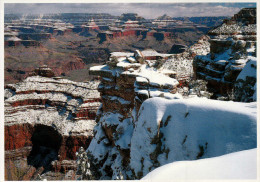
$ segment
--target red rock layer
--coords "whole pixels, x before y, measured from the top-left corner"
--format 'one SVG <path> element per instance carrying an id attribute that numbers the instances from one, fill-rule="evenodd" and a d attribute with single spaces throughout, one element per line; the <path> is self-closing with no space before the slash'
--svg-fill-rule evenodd
<path id="1" fill-rule="evenodd" d="M 32 146 L 32 143 L 31 138 L 34 130 L 32 125 L 27 123 L 23 124 L 13 125 L 10 126 L 6 125 L 4 130 L 5 136 L 5 150 L 13 150 L 29 146 Z"/>
<path id="2" fill-rule="evenodd" d="M 9 126 L 5 126 L 5 151 L 11 150 L 15 150 L 20 149 L 26 147 L 32 147 L 32 143 L 31 139 L 35 129 L 33 128 L 35 127 L 30 124 L 26 123 L 27 124 L 18 124 Z M 92 138 L 92 137 L 88 136 L 84 136 L 82 135 L 80 136 L 63 136 L 61 146 L 58 152 L 60 156 L 59 160 L 61 161 L 66 159 L 67 160 L 75 160 L 76 158 L 75 154 L 82 145 L 85 148 L 87 148 Z"/>

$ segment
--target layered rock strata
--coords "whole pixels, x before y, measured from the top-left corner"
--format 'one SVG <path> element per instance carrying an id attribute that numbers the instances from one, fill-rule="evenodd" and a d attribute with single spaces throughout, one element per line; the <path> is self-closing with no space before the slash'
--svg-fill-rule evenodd
<path id="1" fill-rule="evenodd" d="M 242 9 L 239 13 L 234 15 L 230 20 L 226 20 L 222 25 L 213 30 L 209 32 L 211 39 L 209 40 L 210 44 L 210 53 L 204 56 L 196 56 L 194 60 L 194 72 L 197 79 L 203 79 L 208 81 L 208 85 L 209 89 L 217 95 L 230 95 L 234 88 L 234 84 L 239 74 L 243 69 L 247 62 L 252 59 L 255 59 L 256 55 L 256 21 L 255 23 L 256 15 L 256 8 L 245 8 L 247 9 Z"/>
<path id="2" fill-rule="evenodd" d="M 86 152 L 90 162 L 91 178 L 107 180 L 112 179 L 140 179 L 148 173 L 158 167 L 175 161 L 190 160 L 194 160 L 218 156 L 237 151 L 250 149 L 256 147 L 256 103 L 243 103 L 219 101 L 200 98 L 179 99 L 174 101 L 169 99 L 179 98 L 175 89 L 177 85 L 172 84 L 177 81 L 172 78 L 167 82 L 170 77 L 163 76 L 152 68 L 148 66 L 151 62 L 146 60 L 138 59 L 138 53 L 124 57 L 121 52 L 119 58 L 111 58 L 106 65 L 90 68 L 91 75 L 92 74 L 101 76 L 101 84 L 98 86 L 102 96 L 102 107 L 98 110 L 97 123 L 94 129 L 94 136 Z M 252 61 L 247 64 L 252 70 L 255 65 Z M 239 77 L 242 80 L 250 74 L 244 74 Z M 151 98 L 153 97 L 163 97 L 161 98 Z M 224 133 L 229 132 L 228 136 Z"/>
<path id="3" fill-rule="evenodd" d="M 23 81 L 15 84 L 9 84 L 5 86 L 5 145 L 6 161 L 14 161 L 18 160 L 15 152 L 21 150 L 27 150 L 24 160 L 27 160 L 28 165 L 37 169 L 42 166 L 44 171 L 67 171 L 69 168 L 75 170 L 75 165 L 72 160 L 76 159 L 75 152 L 82 146 L 87 147 L 93 136 L 93 129 L 96 123 L 95 120 L 96 112 L 100 104 L 100 96 L 97 90 L 98 82 L 89 82 L 85 83 L 75 82 L 57 77 L 51 77 L 55 74 L 48 68 L 44 66 L 35 71 L 35 76 L 30 76 Z M 10 180 L 19 180 L 13 176 L 5 177 Z M 29 175 L 26 179 L 36 179 L 33 175 Z M 5 167 L 8 168 L 7 162 Z M 63 162 L 67 160 L 69 162 Z"/>
<path id="4" fill-rule="evenodd" d="M 91 162 L 92 173 L 95 179 L 132 179 L 132 173 L 129 167 L 130 155 L 130 142 L 138 111 L 143 101 L 149 98 L 156 97 L 163 97 L 169 99 L 181 98 L 180 94 L 176 94 L 178 81 L 154 70 L 154 68 L 149 66 L 151 60 L 144 59 L 144 56 L 140 50 L 132 54 L 126 53 L 112 53 L 110 59 L 106 65 L 92 67 L 89 74 L 101 76 L 101 82 L 98 88 L 101 95 L 102 105 L 98 112 L 96 122 L 98 122 L 94 129 L 94 133 L 95 135 L 87 151 L 89 157 Z"/>

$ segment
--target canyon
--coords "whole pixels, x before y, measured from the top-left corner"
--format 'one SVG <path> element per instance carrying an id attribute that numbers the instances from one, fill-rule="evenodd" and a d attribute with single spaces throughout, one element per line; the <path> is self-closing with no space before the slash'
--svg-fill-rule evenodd
<path id="1" fill-rule="evenodd" d="M 256 49 L 256 8 L 245 8 L 210 31 L 205 35 L 200 31 L 196 33 L 196 41 L 192 39 L 192 45 L 183 46 L 180 41 L 171 42 L 172 37 L 164 35 L 160 41 L 154 32 L 147 32 L 146 37 L 124 34 L 113 37 L 106 37 L 100 44 L 94 36 L 98 37 L 106 28 L 91 20 L 84 27 L 87 33 L 79 29 L 61 33 L 57 32 L 42 43 L 43 47 L 27 47 L 31 54 L 38 58 L 27 70 L 10 60 L 20 56 L 25 60 L 28 55 L 24 55 L 22 45 L 15 47 L 19 52 L 12 51 L 10 46 L 6 48 L 6 72 L 14 74 L 18 72 L 24 76 L 11 83 L 5 85 L 5 180 L 12 180 L 90 180 L 108 180 L 121 179 L 130 180 L 141 179 L 161 166 L 179 161 L 199 160 L 256 148 L 257 143 L 256 136 L 257 109 L 256 96 L 256 71 L 257 66 Z M 145 20 L 136 14 L 127 13 L 118 18 L 113 25 L 129 25 L 125 28 L 131 32 L 137 21 Z M 171 17 L 165 15 L 153 21 L 159 25 L 177 22 Z M 69 71 L 81 70 L 88 79 L 83 79 L 80 73 L 69 74 Z M 65 77 L 79 79 L 85 82 L 71 81 Z M 61 60 L 57 62 L 50 57 L 50 53 Z M 43 51 L 45 56 L 39 55 L 34 50 Z M 190 24 L 185 19 L 183 23 Z M 56 49 L 50 52 L 51 47 Z"/>
<path id="2" fill-rule="evenodd" d="M 204 37 L 195 45 L 185 52 L 175 55 L 159 54 L 151 50 L 135 51 L 131 53 L 118 52 L 112 53 L 106 65 L 91 67 L 90 74 L 101 76 L 101 82 L 98 89 L 101 94 L 102 104 L 96 118 L 97 124 L 94 129 L 94 137 L 86 151 L 90 164 L 87 168 L 92 174 L 81 174 L 90 179 L 108 180 L 115 179 L 140 179 L 153 170 L 163 165 L 177 161 L 205 159 L 243 150 L 252 149 L 256 147 L 256 93 L 255 81 L 256 75 L 255 38 L 255 9 L 243 9 L 233 17 L 215 29 L 209 32 L 209 37 Z M 229 90 L 219 82 L 213 84 L 215 73 L 221 71 L 214 71 L 216 67 L 226 70 L 220 73 L 224 76 L 224 82 L 228 75 L 232 75 L 229 89 L 235 89 L 232 96 L 226 98 Z M 207 90 L 202 90 L 191 87 L 193 70 L 196 78 L 206 82 Z M 237 34 L 227 32 L 234 27 L 243 33 Z M 191 82 L 186 85 L 182 84 L 183 73 L 186 73 L 186 82 Z M 220 33 L 212 37 L 212 32 Z M 247 103 L 231 102 L 230 100 L 238 101 Z M 229 69 L 233 66 L 240 69 Z M 180 91 L 187 89 L 186 94 Z M 204 94 L 208 91 L 213 94 Z"/>
<path id="3" fill-rule="evenodd" d="M 105 63 L 111 52 L 143 50 L 150 48 L 163 53 L 173 53 L 179 50 L 178 46 L 190 46 L 197 42 L 201 36 L 205 34 L 211 27 L 216 25 L 226 17 L 218 17 L 209 21 L 206 16 L 198 22 L 184 19 L 173 19 L 169 20 L 159 17 L 154 20 L 145 19 L 136 14 L 126 13 L 119 16 L 114 16 L 104 13 L 97 14 L 73 13 L 63 13 L 65 14 L 41 15 L 17 15 L 9 14 L 5 16 L 4 38 L 5 40 L 5 83 L 17 83 L 29 76 L 29 72 L 33 72 L 39 65 L 47 65 L 53 69 L 57 75 L 70 80 L 83 82 L 93 79 L 87 72 L 91 66 Z M 206 25 L 203 25 L 204 20 L 210 22 Z"/>

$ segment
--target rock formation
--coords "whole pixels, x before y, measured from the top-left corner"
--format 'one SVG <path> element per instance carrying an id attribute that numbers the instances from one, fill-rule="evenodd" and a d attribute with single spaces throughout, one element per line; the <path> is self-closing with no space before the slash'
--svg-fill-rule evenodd
<path id="1" fill-rule="evenodd" d="M 100 104 L 100 97 L 97 88 L 97 82 L 81 83 L 55 77 L 51 69 L 45 66 L 35 70 L 34 74 L 23 81 L 16 84 L 9 84 L 5 86 L 5 147 L 6 161 L 5 165 L 6 171 L 6 179 L 11 180 L 25 180 L 36 179 L 37 175 L 43 172 L 53 171 L 60 172 L 66 172 L 70 169 L 75 171 L 76 165 L 74 161 L 76 158 L 75 154 L 81 145 L 86 148 L 89 144 L 93 136 L 93 128 L 95 124 L 96 111 Z M 19 178 L 14 174 L 12 174 L 12 170 L 21 170 L 22 166 L 11 166 L 18 161 L 28 161 L 23 169 L 32 169 L 31 174 L 25 172 Z M 37 172 L 41 167 L 42 171 Z M 21 156 L 17 154 L 21 151 Z"/>
<path id="2" fill-rule="evenodd" d="M 225 154 L 243 150 L 251 149 L 256 147 L 256 103 L 250 103 L 228 102 L 206 99 L 191 99 L 165 100 L 161 98 L 152 98 L 143 103 L 140 110 L 138 120 L 136 121 L 134 131 L 131 139 L 130 158 L 130 165 L 135 174 L 135 178 L 139 179 L 157 167 L 176 161 L 192 160 L 220 156 Z"/>
<path id="3" fill-rule="evenodd" d="M 172 71 L 176 72 L 176 77 L 180 83 L 181 85 L 183 80 L 190 80 L 193 76 L 193 60 L 196 55 L 205 55 L 209 53 L 210 47 L 209 41 L 209 37 L 205 35 L 200 38 L 197 43 L 193 45 L 188 48 L 182 53 L 171 55 L 168 60 L 163 63 L 162 68 L 163 69 L 171 70 Z"/>
<path id="4" fill-rule="evenodd" d="M 198 80 L 199 79 L 204 79 L 208 82 L 208 86 L 211 91 L 215 93 L 216 99 L 219 95 L 226 96 L 230 95 L 233 91 L 235 82 L 239 74 L 243 69 L 247 62 L 253 59 L 254 60 L 256 56 L 256 8 L 245 8 L 238 13 L 233 16 L 230 20 L 226 20 L 223 24 L 215 29 L 210 31 L 209 34 L 211 36 L 210 43 L 210 53 L 204 56 L 196 56 L 194 60 L 194 72 Z M 254 85 L 255 82 L 251 84 Z"/>
<path id="5" fill-rule="evenodd" d="M 158 167 L 177 161 L 188 161 L 215 157 L 234 152 L 256 148 L 257 144 L 257 127 L 256 129 L 257 119 L 256 115 L 257 106 L 256 102 L 251 103 L 229 102 L 206 99 L 190 99 L 168 100 L 160 98 L 152 98 L 143 103 L 140 110 L 138 119 L 135 123 L 135 127 L 131 138 L 130 157 L 130 167 L 135 175 L 135 178 L 140 179 L 148 173 Z M 179 178 L 172 175 L 172 180 Z M 186 174 L 182 171 L 181 176 Z M 234 164 L 240 161 L 234 161 Z M 163 175 L 160 179 L 164 179 Z M 213 167 L 211 170 L 215 170 Z M 215 177 L 211 174 L 210 176 Z M 251 164 L 255 165 L 256 163 Z"/>
<path id="6" fill-rule="evenodd" d="M 94 129 L 94 133 L 95 135 L 87 151 L 91 163 L 92 172 L 95 179 L 133 179 L 129 166 L 130 154 L 130 143 L 131 137 L 135 123 L 134 122 L 140 107 L 143 101 L 149 98 L 156 97 L 162 97 L 170 99 L 178 98 L 182 97 L 178 94 L 176 94 L 178 81 L 154 70 L 154 67 L 149 67 L 155 60 L 149 60 L 149 58 L 155 57 L 160 55 L 160 59 L 166 59 L 170 55 L 157 53 L 151 50 L 143 51 L 138 50 L 134 53 L 128 53 L 118 52 L 112 53 L 110 58 L 106 65 L 92 67 L 89 74 L 101 76 L 101 82 L 98 89 L 101 94 L 102 104 L 97 115 L 97 124 Z"/>
<path id="7" fill-rule="evenodd" d="M 106 65 L 91 67 L 90 74 L 101 76 L 101 82 L 98 88 L 101 94 L 102 101 L 102 105 L 99 110 L 96 120 L 97 124 L 94 129 L 94 136 L 86 152 L 90 162 L 91 178 L 107 180 L 112 179 L 139 179 L 154 169 L 171 162 L 183 160 L 194 160 L 198 159 L 218 156 L 237 151 L 250 149 L 256 147 L 256 103 L 251 103 L 247 104 L 232 102 L 214 101 L 207 99 L 178 99 L 181 98 L 176 92 L 177 80 L 166 76 L 162 76 L 163 69 L 159 71 L 154 68 L 155 63 L 151 60 L 144 59 L 144 53 L 138 50 L 134 53 L 112 53 L 110 58 Z M 250 63 L 248 67 L 252 67 L 255 63 Z M 164 60 L 162 55 L 158 60 Z M 245 77 L 240 76 L 241 80 Z M 238 113 L 241 117 L 237 118 Z M 228 130 L 228 136 L 225 134 Z M 237 128 L 232 130 L 231 127 Z"/>
<path id="8" fill-rule="evenodd" d="M 238 76 L 234 85 L 233 98 L 236 101 L 249 102 L 256 101 L 257 99 L 257 92 L 256 88 L 257 84 L 256 79 L 257 73 L 256 75 L 257 63 L 257 59 L 253 57 L 246 63 L 246 65 L 245 66 Z"/>
<path id="9" fill-rule="evenodd" d="M 250 75 L 251 71 L 255 71 L 256 66 L 255 51 L 255 24 L 250 24 L 254 19 L 244 22 L 244 18 L 252 15 L 254 13 L 246 13 L 248 16 L 243 15 L 246 11 L 255 10 L 250 9 L 233 17 L 236 22 L 242 21 L 242 24 L 238 23 L 233 24 L 228 21 L 210 32 L 211 39 L 207 36 L 202 37 L 199 42 L 182 53 L 174 55 L 170 54 L 160 54 L 150 50 L 141 51 L 137 50 L 133 53 L 113 52 L 105 65 L 90 68 L 90 74 L 99 76 L 101 80 L 98 90 L 101 94 L 102 104 L 98 112 L 96 119 L 97 124 L 94 129 L 94 136 L 86 152 L 91 163 L 90 168 L 93 179 L 139 179 L 149 172 L 158 167 L 173 161 L 198 159 L 217 156 L 241 150 L 256 148 L 256 103 L 242 103 L 218 101 L 214 101 L 207 99 L 188 99 L 170 100 L 181 98 L 177 88 L 181 83 L 181 77 L 185 76 L 191 79 L 193 75 L 193 68 L 197 78 L 205 79 L 211 89 L 215 88 L 226 93 L 230 83 L 237 85 L 233 95 L 237 100 L 252 101 L 252 96 L 241 97 L 249 90 L 251 94 L 255 88 L 255 74 Z M 193 88 L 205 86 L 206 81 L 195 80 L 191 83 Z M 240 73 L 247 61 L 246 69 Z M 240 32 L 238 36 L 233 30 Z M 237 118 L 238 113 L 241 117 Z M 194 56 L 195 60 L 193 65 Z"/>

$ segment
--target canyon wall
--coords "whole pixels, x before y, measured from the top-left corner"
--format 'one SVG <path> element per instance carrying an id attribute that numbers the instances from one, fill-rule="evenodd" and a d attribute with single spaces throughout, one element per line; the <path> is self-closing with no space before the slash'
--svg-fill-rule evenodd
<path id="1" fill-rule="evenodd" d="M 254 80 L 249 81 L 247 76 L 255 77 L 256 70 L 255 45 L 255 30 L 256 26 L 249 21 L 244 24 L 234 24 L 240 34 L 231 35 L 229 25 L 223 24 L 210 32 L 210 36 L 215 36 L 210 38 L 206 36 L 195 45 L 183 53 L 175 55 L 156 54 L 151 50 L 141 51 L 137 50 L 133 53 L 112 53 L 106 65 L 90 68 L 90 74 L 99 76 L 101 80 L 98 90 L 101 94 L 102 104 L 98 112 L 96 120 L 97 124 L 94 129 L 94 136 L 86 152 L 90 161 L 91 179 L 139 179 L 157 167 L 172 162 L 182 160 L 193 160 L 218 156 L 237 151 L 250 149 L 256 147 L 256 103 L 243 103 L 216 101 L 203 98 L 194 98 L 190 97 L 184 98 L 177 92 L 183 73 L 189 76 L 189 80 L 194 79 L 192 69 L 197 79 L 207 80 L 209 88 L 217 94 L 227 94 L 230 88 L 235 84 L 240 92 L 235 92 L 235 97 L 243 95 L 246 91 L 242 86 L 254 88 Z M 245 65 L 244 74 L 238 76 Z M 240 14 L 235 20 L 240 21 L 239 16 L 248 17 Z M 246 12 L 255 10 L 246 8 Z M 247 13 L 251 18 L 252 13 Z M 253 70 L 252 75 L 248 73 Z M 213 35 L 214 31 L 218 34 Z"/>
<path id="2" fill-rule="evenodd" d="M 34 76 L 30 76 L 23 81 L 16 84 L 9 84 L 5 86 L 5 140 L 6 168 L 6 180 L 18 180 L 15 175 L 11 175 L 12 169 L 8 163 L 23 160 L 27 161 L 27 167 L 35 168 L 35 173 L 27 174 L 26 180 L 34 179 L 38 169 L 42 167 L 44 172 L 51 171 L 62 172 L 69 169 L 76 170 L 75 155 L 80 146 L 87 148 L 93 136 L 93 129 L 95 125 L 96 112 L 100 104 L 100 96 L 97 90 L 97 82 L 80 83 L 71 81 L 57 77 L 53 77 L 54 75 L 50 68 L 43 66 L 35 70 Z M 16 152 L 23 151 L 25 154 L 22 160 Z M 23 167 L 19 165 L 15 167 L 18 169 Z"/>
<path id="3" fill-rule="evenodd" d="M 94 134 L 95 134 L 87 151 L 91 164 L 94 179 L 117 179 L 119 175 L 124 176 L 124 179 L 133 179 L 133 175 L 129 167 L 130 157 L 130 142 L 136 119 L 138 116 L 138 112 L 143 101 L 149 98 L 156 97 L 163 97 L 169 99 L 176 99 L 181 98 L 181 94 L 176 94 L 178 81 L 175 79 L 153 70 L 153 68 L 148 66 L 153 60 L 145 60 L 144 56 L 153 56 L 154 51 L 137 51 L 134 53 L 112 53 L 110 58 L 106 65 L 92 67 L 89 74 L 101 76 L 101 82 L 98 88 L 101 95 L 102 105 L 98 112 L 96 120 L 97 124 L 94 129 Z M 162 57 L 170 55 L 161 54 Z"/>
<path id="4" fill-rule="evenodd" d="M 197 79 L 203 79 L 208 81 L 208 87 L 211 92 L 215 93 L 215 98 L 219 97 L 220 95 L 228 97 L 231 97 L 227 95 L 233 95 L 234 89 L 237 89 L 234 85 L 239 74 L 247 63 L 248 61 L 255 60 L 256 56 L 256 8 L 244 8 L 239 13 L 234 15 L 230 20 L 226 20 L 223 24 L 208 33 L 211 37 L 210 41 L 210 53 L 204 56 L 196 56 L 193 63 L 194 69 L 195 74 Z M 253 77 L 251 85 L 256 84 Z M 240 100 L 238 96 L 235 96 L 235 100 Z"/>

